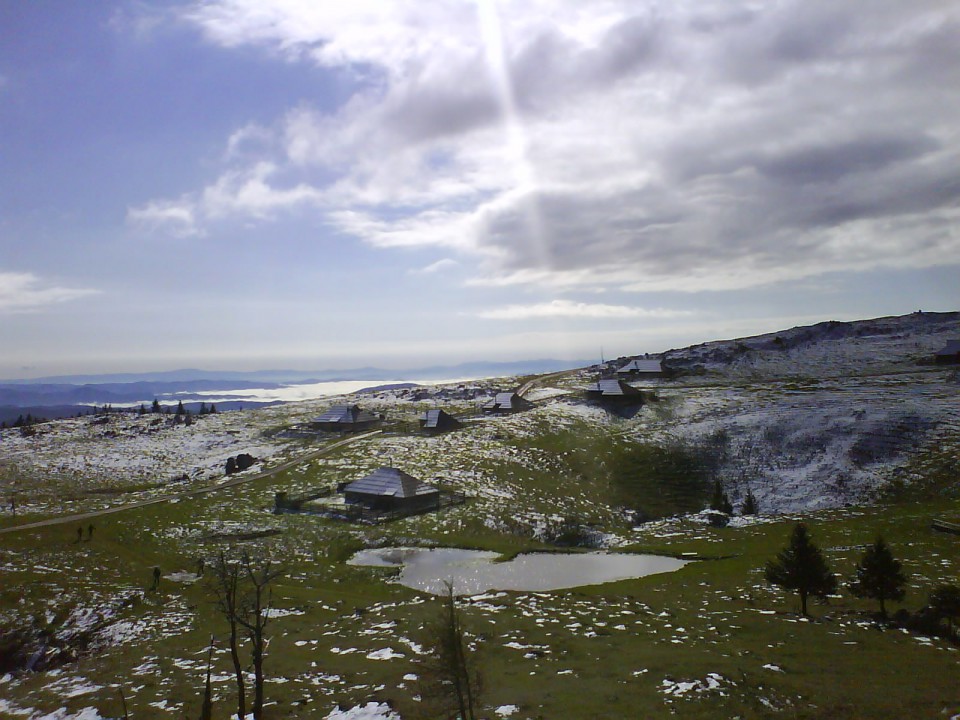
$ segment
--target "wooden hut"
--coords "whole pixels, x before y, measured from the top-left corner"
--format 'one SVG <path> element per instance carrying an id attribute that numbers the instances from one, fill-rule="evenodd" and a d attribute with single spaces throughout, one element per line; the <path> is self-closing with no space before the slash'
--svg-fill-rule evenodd
<path id="1" fill-rule="evenodd" d="M 447 413 L 441 409 L 431 409 L 424 412 L 420 419 L 420 426 L 424 432 L 436 434 L 458 429 L 463 426 L 455 417 Z"/>
<path id="2" fill-rule="evenodd" d="M 635 359 L 627 363 L 617 370 L 617 374 L 621 376 L 635 376 L 658 377 L 664 376 L 666 372 L 661 361 L 656 359 Z"/>
<path id="3" fill-rule="evenodd" d="M 643 403 L 643 397 L 641 391 L 620 379 L 612 378 L 608 379 L 602 379 L 589 386 L 585 392 L 587 399 L 604 404 L 617 404 L 622 405 Z"/>
<path id="4" fill-rule="evenodd" d="M 495 395 L 494 399 L 486 403 L 482 406 L 482 410 L 486 413 L 491 414 L 508 414 L 522 411 L 533 407 L 533 403 L 524 399 L 515 392 L 500 392 Z"/>
<path id="5" fill-rule="evenodd" d="M 390 467 L 380 467 L 368 476 L 348 484 L 343 489 L 347 504 L 359 504 L 369 509 L 384 512 L 415 512 L 427 510 L 438 509 L 440 504 L 440 492 L 438 488 L 423 482 L 396 468 Z"/>
<path id="6" fill-rule="evenodd" d="M 311 427 L 318 430 L 341 432 L 351 432 L 369 429 L 380 422 L 381 418 L 361 408 L 357 405 L 342 405 L 331 407 L 320 416 L 310 422 Z"/>
<path id="7" fill-rule="evenodd" d="M 947 343 L 944 348 L 937 352 L 934 359 L 937 364 L 960 364 L 960 340 L 952 340 Z"/>

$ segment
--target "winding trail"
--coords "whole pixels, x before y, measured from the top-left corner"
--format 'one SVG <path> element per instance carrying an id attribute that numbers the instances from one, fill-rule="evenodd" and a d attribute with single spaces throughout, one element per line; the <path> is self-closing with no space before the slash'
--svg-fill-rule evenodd
<path id="1" fill-rule="evenodd" d="M 274 475 L 298 464 L 321 456 L 346 445 L 352 444 L 382 433 L 382 429 L 340 440 L 331 444 L 284 462 L 276 466 L 248 476 L 238 477 L 224 482 L 135 502 L 125 504 L 90 512 L 58 517 L 22 524 L 0 529 L 0 534 L 86 521 L 96 518 L 129 510 L 141 508 L 165 502 L 176 501 L 190 497 L 214 492 L 252 482 Z"/>

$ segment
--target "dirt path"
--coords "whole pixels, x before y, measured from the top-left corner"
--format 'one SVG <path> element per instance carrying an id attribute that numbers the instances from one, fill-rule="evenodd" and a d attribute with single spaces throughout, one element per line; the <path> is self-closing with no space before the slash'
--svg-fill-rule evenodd
<path id="1" fill-rule="evenodd" d="M 298 464 L 315 458 L 347 445 L 363 440 L 381 433 L 381 429 L 340 440 L 281 464 L 255 474 L 239 477 L 224 482 L 136 502 L 124 504 L 101 510 L 47 519 L 0 529 L 1 534 L 71 523 L 83 522 L 96 518 L 133 509 L 141 508 L 165 502 L 173 501 L 234 487 L 272 476 Z"/>
<path id="2" fill-rule="evenodd" d="M 534 378 L 521 385 L 516 391 L 518 395 L 522 397 L 528 392 L 539 384 L 578 372 L 577 368 L 572 370 L 567 370 L 551 373 Z"/>

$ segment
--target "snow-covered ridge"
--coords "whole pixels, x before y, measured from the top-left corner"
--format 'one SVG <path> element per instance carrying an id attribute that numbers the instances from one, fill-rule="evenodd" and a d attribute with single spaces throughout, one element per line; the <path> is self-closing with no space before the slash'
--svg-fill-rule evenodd
<path id="1" fill-rule="evenodd" d="M 721 373 L 728 378 L 795 377 L 833 377 L 914 369 L 932 361 L 933 355 L 950 340 L 960 339 L 960 312 L 935 313 L 918 312 L 909 315 L 848 322 L 830 321 L 752 337 L 709 342 L 667 352 L 662 356 L 669 366 L 689 373 Z"/>

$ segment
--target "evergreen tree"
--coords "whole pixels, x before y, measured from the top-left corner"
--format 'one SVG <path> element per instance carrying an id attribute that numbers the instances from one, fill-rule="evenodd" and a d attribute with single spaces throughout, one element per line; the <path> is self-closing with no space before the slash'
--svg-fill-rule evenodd
<path id="1" fill-rule="evenodd" d="M 146 414 L 146 410 L 145 405 L 141 403 L 137 411 L 138 416 L 142 416 Z"/>
<path id="2" fill-rule="evenodd" d="M 746 516 L 751 515 L 755 515 L 759 513 L 759 505 L 755 497 L 749 488 L 741 508 L 741 515 Z"/>
<path id="3" fill-rule="evenodd" d="M 799 522 L 793 530 L 787 547 L 778 554 L 777 558 L 768 562 L 765 569 L 765 578 L 769 582 L 789 590 L 795 590 L 800 598 L 802 615 L 807 616 L 807 599 L 809 595 L 824 597 L 837 589 L 837 580 L 829 569 L 819 549 L 810 539 L 805 524 Z"/>
<path id="4" fill-rule="evenodd" d="M 155 397 L 151 406 L 151 412 L 158 414 L 161 412 L 161 407 L 159 402 Z"/>
<path id="5" fill-rule="evenodd" d="M 727 495 L 723 490 L 720 480 L 715 480 L 714 493 L 710 505 L 710 509 L 728 514 L 733 514 L 733 508 Z"/>
<path id="6" fill-rule="evenodd" d="M 216 414 L 217 412 L 216 406 L 213 404 L 211 404 L 209 410 L 209 414 Z"/>
<path id="7" fill-rule="evenodd" d="M 954 623 L 960 619 L 960 586 L 948 584 L 940 585 L 930 594 L 928 604 L 932 608 L 939 618 L 945 618 L 948 622 L 948 630 L 952 637 L 954 630 Z"/>
<path id="8" fill-rule="evenodd" d="M 901 570 L 901 563 L 895 559 L 883 538 L 878 536 L 874 544 L 868 547 L 856 569 L 855 579 L 849 584 L 850 591 L 858 597 L 879 600 L 881 618 L 887 618 L 885 600 L 902 600 L 905 594 L 906 577 Z"/>
<path id="9" fill-rule="evenodd" d="M 206 405 L 205 402 L 201 402 L 200 408 L 199 409 L 198 414 L 201 415 L 207 414 L 208 410 Z"/>
<path id="10" fill-rule="evenodd" d="M 182 400 L 178 402 L 178 406 L 177 406 L 175 415 L 177 416 L 181 416 L 185 413 L 183 405 Z"/>

